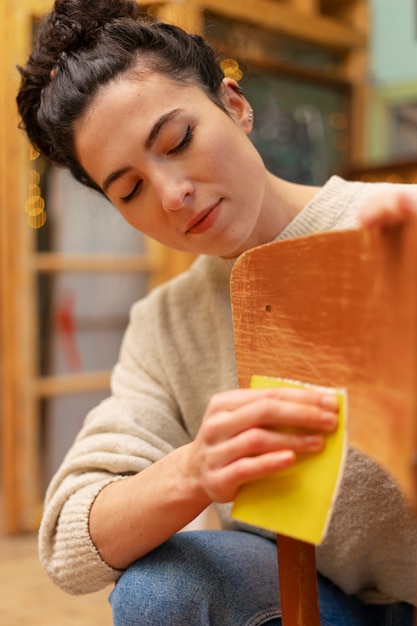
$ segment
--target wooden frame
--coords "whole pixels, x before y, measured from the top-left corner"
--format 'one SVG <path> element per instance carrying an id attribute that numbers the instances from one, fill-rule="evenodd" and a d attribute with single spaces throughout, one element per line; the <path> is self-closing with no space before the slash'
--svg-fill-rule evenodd
<path id="1" fill-rule="evenodd" d="M 404 161 L 397 161 L 385 162 L 377 165 L 348 170 L 344 175 L 347 179 L 354 180 L 361 180 L 371 182 L 377 182 L 404 183 L 406 184 L 417 183 L 417 158 Z"/>

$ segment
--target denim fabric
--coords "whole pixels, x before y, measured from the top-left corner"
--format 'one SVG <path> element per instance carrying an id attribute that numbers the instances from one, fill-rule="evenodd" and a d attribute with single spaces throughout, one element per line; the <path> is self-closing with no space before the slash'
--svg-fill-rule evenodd
<path id="1" fill-rule="evenodd" d="M 414 622 L 413 617 L 414 610 L 411 605 L 404 603 L 399 603 L 384 605 L 366 605 L 361 602 L 354 596 L 348 596 L 328 580 L 319 575 L 318 579 L 319 585 L 319 598 L 320 606 L 321 626 L 413 626 Z"/>
<path id="2" fill-rule="evenodd" d="M 115 626 L 281 626 L 278 587 L 277 559 L 275 542 L 250 533 L 234 531 L 191 531 L 177 534 L 158 548 L 129 567 L 119 580 L 110 596 Z M 413 610 L 409 605 L 403 604 L 384 606 L 365 606 L 354 597 L 347 596 L 329 581 L 319 575 L 319 588 L 322 626 L 413 626 Z"/>

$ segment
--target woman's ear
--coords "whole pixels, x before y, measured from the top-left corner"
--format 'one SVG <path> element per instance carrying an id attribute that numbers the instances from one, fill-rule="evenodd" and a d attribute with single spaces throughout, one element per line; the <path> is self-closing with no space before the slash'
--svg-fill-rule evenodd
<path id="1" fill-rule="evenodd" d="M 242 128 L 246 134 L 250 133 L 253 127 L 253 112 L 239 85 L 233 78 L 225 77 L 222 82 L 222 84 L 220 96 L 225 107 L 231 116 Z"/>

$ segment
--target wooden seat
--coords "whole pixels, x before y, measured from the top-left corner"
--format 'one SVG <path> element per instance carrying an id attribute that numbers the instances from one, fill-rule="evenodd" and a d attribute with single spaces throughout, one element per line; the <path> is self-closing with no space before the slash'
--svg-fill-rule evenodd
<path id="1" fill-rule="evenodd" d="M 370 456 L 392 474 L 412 506 L 416 507 L 417 424 L 417 220 L 413 219 L 405 225 L 387 229 L 353 230 L 320 234 L 265 245 L 246 252 L 236 262 L 232 273 L 231 293 L 239 382 L 240 387 L 248 387 L 253 374 L 282 377 L 304 382 L 347 389 L 349 406 L 349 444 Z M 320 624 L 318 609 L 314 546 L 285 537 L 277 537 L 283 626 L 315 626 Z"/>

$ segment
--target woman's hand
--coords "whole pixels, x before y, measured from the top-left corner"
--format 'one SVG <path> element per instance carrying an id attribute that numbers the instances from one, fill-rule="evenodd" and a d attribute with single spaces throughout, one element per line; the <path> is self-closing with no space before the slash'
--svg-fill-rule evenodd
<path id="1" fill-rule="evenodd" d="M 319 452 L 324 446 L 325 434 L 334 431 L 337 425 L 338 402 L 335 396 L 322 392 L 289 388 L 233 390 L 215 395 L 210 402 L 195 441 L 189 446 L 188 469 L 210 500 L 216 502 L 228 502 L 233 500 L 241 485 L 273 472 L 286 468 L 293 464 L 298 454 Z"/>
<path id="2" fill-rule="evenodd" d="M 364 227 L 369 227 L 380 226 L 382 227 L 404 223 L 411 215 L 417 213 L 417 191 L 408 191 L 391 189 L 388 191 L 377 195 L 364 205 L 359 214 L 359 218 L 360 224 Z"/>

